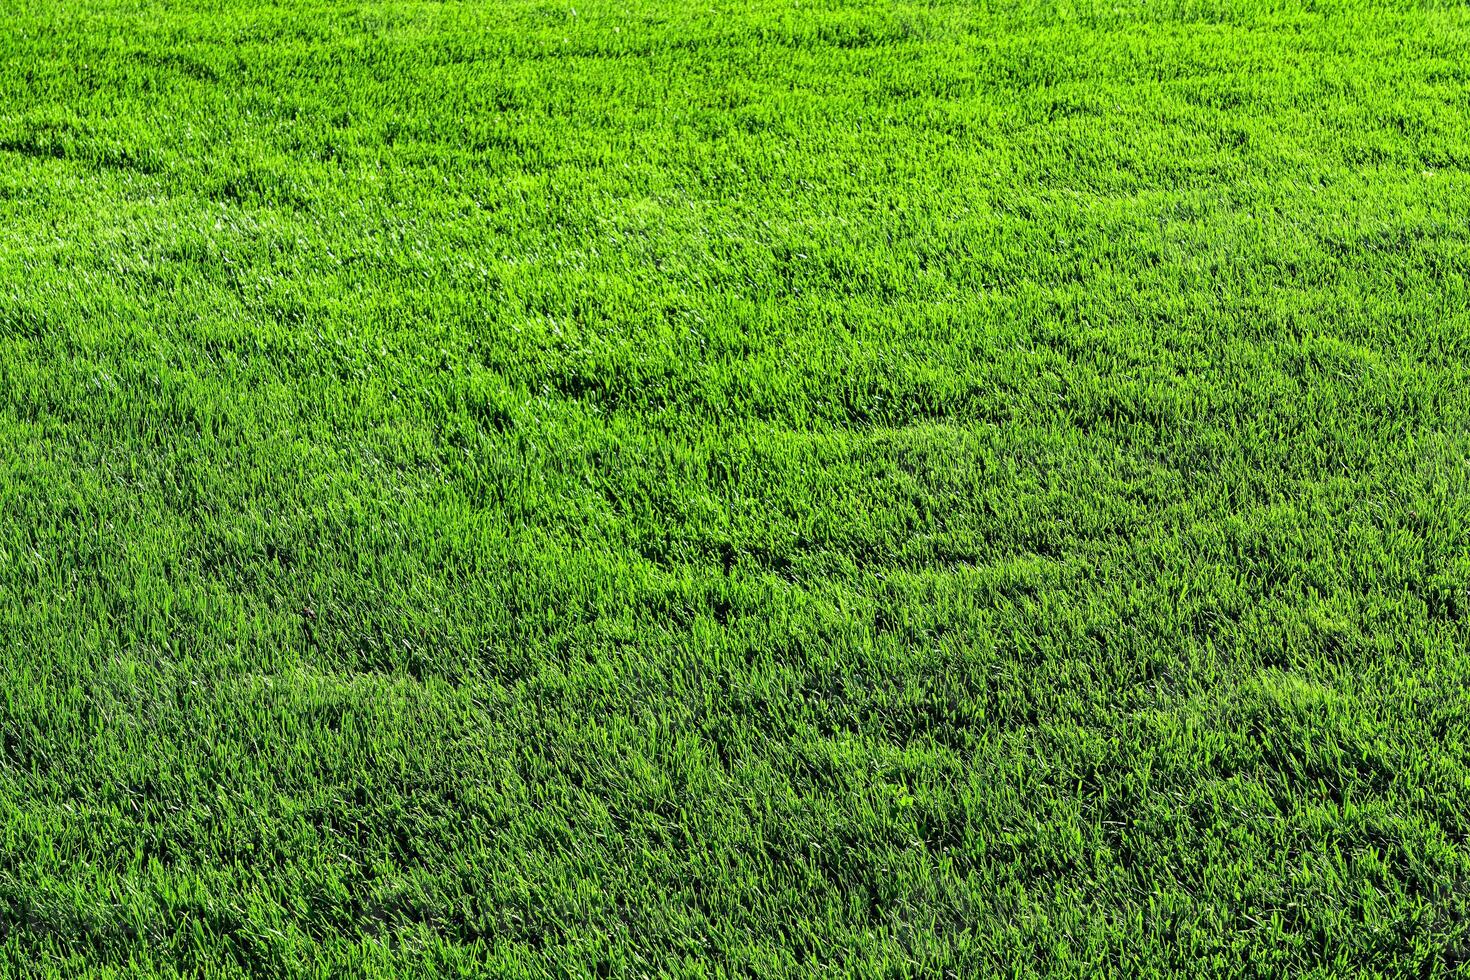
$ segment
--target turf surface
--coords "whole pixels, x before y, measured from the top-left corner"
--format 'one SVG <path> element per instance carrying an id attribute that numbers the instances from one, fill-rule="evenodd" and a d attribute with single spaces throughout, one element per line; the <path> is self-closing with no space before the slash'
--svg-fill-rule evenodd
<path id="1" fill-rule="evenodd" d="M 1470 12 L 1463 4 L 1107 2 L 431 2 L 0 0 L 0 967 L 13 975 L 510 976 L 1455 975 L 1470 959 Z"/>

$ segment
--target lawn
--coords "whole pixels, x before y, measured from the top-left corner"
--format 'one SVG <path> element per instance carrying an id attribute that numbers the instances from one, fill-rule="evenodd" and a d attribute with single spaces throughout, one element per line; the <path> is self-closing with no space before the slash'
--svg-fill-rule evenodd
<path id="1" fill-rule="evenodd" d="M 539 977 L 1450 976 L 1470 974 L 1470 5 L 1448 2 L 728 0 L 358 0 L 0 0 L 0 973 L 21 976 Z"/>

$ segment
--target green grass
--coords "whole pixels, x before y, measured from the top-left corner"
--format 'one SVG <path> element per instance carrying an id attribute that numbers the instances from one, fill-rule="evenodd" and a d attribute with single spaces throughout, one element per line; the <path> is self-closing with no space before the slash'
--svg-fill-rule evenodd
<path id="1" fill-rule="evenodd" d="M 883 0 L 344 2 L 0 1 L 0 972 L 13 975 L 811 977 L 1467 975 L 1470 961 L 1470 10 L 1464 4 L 1135 0 L 1046 4 Z"/>

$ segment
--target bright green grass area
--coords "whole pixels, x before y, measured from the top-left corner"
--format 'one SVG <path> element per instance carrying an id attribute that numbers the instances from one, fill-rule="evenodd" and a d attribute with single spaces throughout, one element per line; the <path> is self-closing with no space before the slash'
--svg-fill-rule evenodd
<path id="1" fill-rule="evenodd" d="M 0 967 L 15 975 L 516 976 L 1454 975 L 1470 961 L 1470 13 L 1462 4 L 1117 2 L 1043 4 L 762 0 L 409 3 L 0 1 Z"/>

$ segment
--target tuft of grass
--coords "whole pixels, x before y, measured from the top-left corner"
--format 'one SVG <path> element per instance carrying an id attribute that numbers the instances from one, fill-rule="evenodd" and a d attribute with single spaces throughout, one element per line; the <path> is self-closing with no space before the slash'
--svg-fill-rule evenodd
<path id="1" fill-rule="evenodd" d="M 968 977 L 972 976 L 1465 976 L 1470 952 L 1470 13 L 1462 3 L 1138 0 L 978 3 L 836 0 L 490 2 L 0 1 L 0 972 L 28 976 Z"/>

